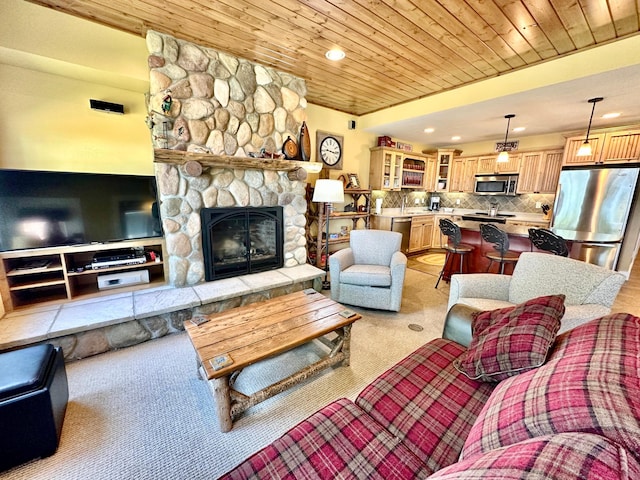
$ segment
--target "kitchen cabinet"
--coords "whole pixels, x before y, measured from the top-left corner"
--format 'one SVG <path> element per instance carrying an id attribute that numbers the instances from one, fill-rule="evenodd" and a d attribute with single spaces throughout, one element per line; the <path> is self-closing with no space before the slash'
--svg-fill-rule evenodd
<path id="1" fill-rule="evenodd" d="M 478 158 L 472 157 L 465 159 L 465 164 L 464 175 L 462 185 L 462 191 L 466 193 L 474 193 L 475 189 L 475 176 L 477 173 L 478 162 Z"/>
<path id="2" fill-rule="evenodd" d="M 563 150 L 552 150 L 550 151 L 530 152 L 522 154 L 521 166 L 517 189 L 517 193 L 522 194 L 528 193 L 555 194 L 562 165 Z"/>
<path id="3" fill-rule="evenodd" d="M 599 164 L 604 144 L 605 133 L 599 134 L 594 133 L 590 135 L 589 140 L 592 150 L 592 156 L 577 156 L 578 151 L 585 141 L 585 136 L 580 136 L 567 138 L 565 145 L 563 160 L 563 165 L 569 166 L 578 165 L 590 165 Z"/>
<path id="4" fill-rule="evenodd" d="M 402 188 L 417 189 L 422 190 L 433 184 L 435 159 L 412 152 L 382 147 L 375 147 L 370 149 L 370 188 L 376 190 L 397 191 Z"/>
<path id="5" fill-rule="evenodd" d="M 478 158 L 472 157 L 466 158 L 460 157 L 454 159 L 451 168 L 451 176 L 449 184 L 449 192 L 458 192 L 473 193 L 475 185 L 475 177 L 478 165 Z"/>
<path id="6" fill-rule="evenodd" d="M 432 156 L 426 156 L 425 161 L 424 190 L 428 192 L 433 192 L 436 188 L 436 158 Z"/>
<path id="7" fill-rule="evenodd" d="M 454 158 L 451 163 L 450 168 L 450 176 L 448 190 L 450 192 L 463 192 L 463 187 L 465 166 L 465 162 L 464 158 Z"/>
<path id="8" fill-rule="evenodd" d="M 640 129 L 624 131 L 612 132 L 606 134 L 602 157 L 601 158 L 602 163 L 619 163 L 636 162 L 640 161 Z"/>
<path id="9" fill-rule="evenodd" d="M 402 175 L 401 188 L 424 189 L 424 183 L 425 169 L 426 167 L 424 159 L 420 158 L 417 156 L 412 156 L 404 155 L 402 162 Z"/>
<path id="10" fill-rule="evenodd" d="M 449 192 L 449 184 L 451 176 L 451 169 L 454 158 L 455 150 L 453 149 L 441 149 L 437 151 L 436 166 L 436 179 L 435 192 Z"/>
<path id="11" fill-rule="evenodd" d="M 411 224 L 411 230 L 409 244 L 409 253 L 425 250 L 431 247 L 434 224 L 434 215 L 422 215 L 412 217 Z"/>
<path id="12" fill-rule="evenodd" d="M 370 189 L 391 191 L 394 190 L 400 190 L 401 186 L 401 174 L 404 152 L 399 150 L 377 147 L 370 149 Z"/>
<path id="13" fill-rule="evenodd" d="M 591 165 L 614 164 L 633 162 L 640 162 L 640 129 L 633 129 L 629 130 L 625 130 L 602 132 L 595 132 L 589 135 L 589 142 L 592 148 L 592 156 L 577 157 L 578 150 L 585 140 L 584 136 L 569 137 L 566 141 L 564 152 L 563 165 L 569 166 L 582 165 Z"/>
<path id="14" fill-rule="evenodd" d="M 129 291 L 165 283 L 164 254 L 164 243 L 162 238 L 148 238 L 150 239 L 131 240 L 106 244 L 51 247 L 3 252 L 0 256 L 0 292 L 5 311 L 10 312 L 17 308 L 67 300 L 85 296 L 96 296 L 105 293 L 98 290 L 98 275 L 131 271 L 147 270 L 150 282 L 133 287 L 121 287 L 118 291 Z M 144 253 L 144 263 L 130 265 L 126 264 L 97 269 L 89 268 L 96 254 L 107 254 L 111 251 L 132 248 Z"/>
<path id="15" fill-rule="evenodd" d="M 497 162 L 497 155 L 478 157 L 477 175 L 513 174 L 518 174 L 520 169 L 521 153 L 509 153 L 509 162 Z"/>

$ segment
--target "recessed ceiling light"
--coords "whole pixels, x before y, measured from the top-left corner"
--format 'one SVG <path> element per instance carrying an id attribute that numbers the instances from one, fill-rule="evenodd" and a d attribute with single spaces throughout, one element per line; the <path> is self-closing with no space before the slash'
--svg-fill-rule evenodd
<path id="1" fill-rule="evenodd" d="M 424 133 L 432 133 L 436 130 L 433 128 L 425 128 L 424 131 Z"/>
<path id="2" fill-rule="evenodd" d="M 612 112 L 610 113 L 609 113 L 602 115 L 602 118 L 608 119 L 620 117 L 618 116 L 622 115 L 618 112 Z"/>
<path id="3" fill-rule="evenodd" d="M 461 140 L 461 136 L 454 136 L 452 137 L 451 138 L 452 141 L 457 141 Z"/>
<path id="4" fill-rule="evenodd" d="M 344 59 L 346 55 L 344 51 L 340 49 L 336 48 L 330 50 L 325 53 L 325 57 L 330 60 L 334 61 L 338 61 Z"/>
<path id="5" fill-rule="evenodd" d="M 516 127 L 511 131 L 516 132 L 520 132 L 525 130 L 527 128 L 525 127 Z"/>

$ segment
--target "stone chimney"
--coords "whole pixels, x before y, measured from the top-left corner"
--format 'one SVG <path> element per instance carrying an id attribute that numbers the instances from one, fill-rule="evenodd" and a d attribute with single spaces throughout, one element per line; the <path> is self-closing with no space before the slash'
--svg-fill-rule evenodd
<path id="1" fill-rule="evenodd" d="M 289 137 L 297 139 L 301 124 L 305 120 L 306 86 L 304 80 L 254 63 L 149 30 L 146 40 L 149 52 L 150 88 L 148 103 L 148 120 L 154 149 L 166 149 L 242 157 L 254 152 L 280 152 L 283 142 Z M 285 237 L 285 268 L 306 263 L 306 182 L 289 180 L 285 171 L 228 168 L 205 168 L 202 175 L 191 177 L 178 165 L 156 164 L 161 213 L 168 256 L 169 282 L 175 286 L 193 285 L 204 281 L 204 265 L 202 252 L 199 211 L 203 207 L 261 206 L 283 205 Z"/>

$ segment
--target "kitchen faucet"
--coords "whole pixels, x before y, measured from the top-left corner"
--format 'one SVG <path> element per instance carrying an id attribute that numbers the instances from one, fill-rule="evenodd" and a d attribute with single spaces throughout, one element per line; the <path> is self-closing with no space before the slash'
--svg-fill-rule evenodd
<path id="1" fill-rule="evenodd" d="M 403 214 L 405 213 L 405 209 L 408 197 L 406 196 L 408 195 L 403 195 L 401 201 L 401 213 Z"/>

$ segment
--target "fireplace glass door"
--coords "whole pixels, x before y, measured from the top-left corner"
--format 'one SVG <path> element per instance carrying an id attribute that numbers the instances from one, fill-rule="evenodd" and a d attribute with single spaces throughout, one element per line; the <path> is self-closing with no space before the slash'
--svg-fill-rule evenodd
<path id="1" fill-rule="evenodd" d="M 283 220 L 282 206 L 266 207 L 207 208 L 201 210 L 203 251 L 205 264 L 205 279 L 209 281 L 279 268 L 283 265 Z"/>

